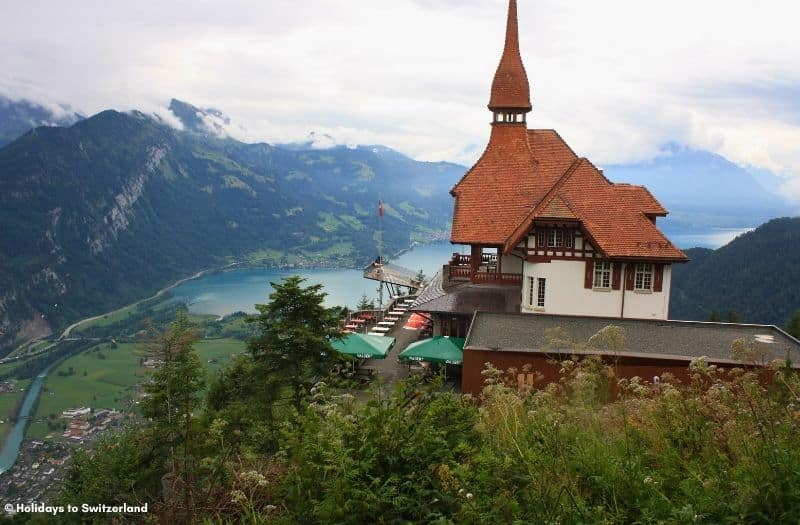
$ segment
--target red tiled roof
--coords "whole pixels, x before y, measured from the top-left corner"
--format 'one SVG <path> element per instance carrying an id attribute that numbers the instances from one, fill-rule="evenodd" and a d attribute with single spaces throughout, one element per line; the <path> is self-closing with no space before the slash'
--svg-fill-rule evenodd
<path id="1" fill-rule="evenodd" d="M 529 81 L 522 61 L 519 46 L 516 0 L 510 0 L 509 4 L 506 34 L 505 47 L 492 84 L 490 99 L 488 106 L 490 110 L 509 109 L 519 109 L 527 111 L 531 110 Z"/>
<path id="2" fill-rule="evenodd" d="M 554 184 L 578 158 L 554 130 L 527 130 L 524 125 L 493 124 L 489 144 L 483 155 L 456 185 L 450 193 L 456 198 L 452 229 L 451 242 L 464 244 L 477 243 L 503 245 L 522 221 L 544 197 Z"/>
<path id="3" fill-rule="evenodd" d="M 451 241 L 458 243 L 480 243 L 502 245 L 508 237 L 510 230 L 532 210 L 534 202 L 531 197 L 539 194 L 540 198 L 544 194 L 536 176 L 537 166 L 528 141 L 527 131 L 524 125 L 493 125 L 489 143 L 483 155 L 456 185 L 451 192 L 456 197 Z"/>
<path id="4" fill-rule="evenodd" d="M 604 255 L 610 258 L 652 258 L 679 261 L 687 260 L 685 254 L 668 240 L 648 217 L 648 214 L 666 212 L 647 190 L 641 187 L 610 183 L 592 163 L 582 158 L 578 165 L 557 190 L 553 198 L 559 198 L 566 202 L 579 218 L 583 228 L 595 242 Z"/>
<path id="5" fill-rule="evenodd" d="M 649 215 L 666 215 L 666 210 L 644 187 L 625 184 L 613 184 L 588 160 L 578 157 L 554 130 L 524 130 L 524 126 L 496 124 L 492 128 L 492 134 L 486 152 L 451 191 L 456 198 L 451 241 L 455 243 L 499 245 L 509 252 L 530 229 L 537 218 L 577 218 L 586 232 L 605 256 L 617 258 L 632 257 L 684 261 L 687 257 L 667 239 L 649 219 Z M 522 137 L 528 137 L 527 148 Z"/>
<path id="6" fill-rule="evenodd" d="M 620 193 L 627 195 L 629 199 L 638 201 L 642 203 L 641 209 L 645 214 L 657 216 L 665 216 L 669 213 L 654 196 L 650 192 L 645 186 L 633 185 L 625 183 L 616 183 L 615 186 Z"/>

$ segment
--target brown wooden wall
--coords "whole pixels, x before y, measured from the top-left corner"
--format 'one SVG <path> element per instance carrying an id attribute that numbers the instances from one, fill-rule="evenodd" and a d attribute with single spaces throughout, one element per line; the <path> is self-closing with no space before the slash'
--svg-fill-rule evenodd
<path id="1" fill-rule="evenodd" d="M 559 358 L 555 356 L 537 352 L 528 352 L 476 350 L 466 348 L 464 352 L 461 387 L 464 394 L 480 395 L 483 385 L 483 378 L 481 374 L 487 362 L 504 372 L 513 367 L 521 372 L 524 365 L 530 365 L 533 371 L 539 372 L 543 377 L 543 381 L 535 386 L 539 387 L 550 382 L 557 382 L 560 378 L 560 365 L 558 359 L 566 359 L 569 356 L 563 355 Z M 688 382 L 690 377 L 688 360 L 654 356 L 604 356 L 604 362 L 614 365 L 617 378 L 630 378 L 637 376 L 652 383 L 654 377 L 668 372 L 682 382 Z M 709 363 L 723 369 L 752 367 L 740 363 L 718 362 L 709 359 Z"/>

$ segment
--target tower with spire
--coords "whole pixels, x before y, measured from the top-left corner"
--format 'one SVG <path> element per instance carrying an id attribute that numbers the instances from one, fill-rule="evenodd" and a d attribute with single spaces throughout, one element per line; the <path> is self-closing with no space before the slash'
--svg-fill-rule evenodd
<path id="1" fill-rule="evenodd" d="M 440 334 L 464 337 L 474 310 L 655 319 L 667 319 L 672 264 L 688 260 L 656 227 L 656 219 L 668 213 L 645 187 L 611 183 L 588 159 L 578 156 L 553 129 L 528 129 L 528 115 L 532 109 L 529 81 L 520 50 L 516 0 L 509 0 L 503 52 L 492 82 L 488 108 L 492 114 L 489 141 L 483 154 L 450 191 L 455 200 L 450 242 L 461 247 L 439 276 L 440 297 L 418 304 L 416 309 L 441 316 Z"/>
<path id="2" fill-rule="evenodd" d="M 493 123 L 525 123 L 527 113 L 531 111 L 530 92 L 529 83 L 523 62 L 520 54 L 516 0 L 511 0 L 509 4 L 504 50 L 492 83 L 490 99 L 488 107 L 494 114 Z"/>

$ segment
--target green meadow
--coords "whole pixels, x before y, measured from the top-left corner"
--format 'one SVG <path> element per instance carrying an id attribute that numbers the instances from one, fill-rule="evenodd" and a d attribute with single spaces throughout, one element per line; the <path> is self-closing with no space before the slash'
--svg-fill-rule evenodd
<path id="1" fill-rule="evenodd" d="M 22 400 L 24 396 L 24 392 L 30 383 L 30 380 L 19 380 L 16 385 L 16 391 L 12 393 L 0 393 L 0 419 L 3 423 L 0 423 L 0 443 L 3 443 L 7 435 L 10 431 L 13 425 L 9 420 L 10 417 L 18 405 Z"/>
<path id="2" fill-rule="evenodd" d="M 34 417 L 27 434 L 32 438 L 43 438 L 50 434 L 58 436 L 61 432 L 54 432 L 56 422 L 60 422 L 60 413 L 66 409 L 85 406 L 95 409 L 114 409 L 126 411 L 135 411 L 138 390 L 137 385 L 145 381 L 152 369 L 144 368 L 143 363 L 149 356 L 148 343 L 118 343 L 114 349 L 112 343 L 103 343 L 67 359 L 49 373 L 43 388 Z M 196 342 L 195 347 L 202 361 L 210 372 L 218 369 L 230 360 L 232 356 L 245 350 L 245 342 L 233 339 L 203 339 Z M 49 420 L 52 428 L 48 427 Z"/>

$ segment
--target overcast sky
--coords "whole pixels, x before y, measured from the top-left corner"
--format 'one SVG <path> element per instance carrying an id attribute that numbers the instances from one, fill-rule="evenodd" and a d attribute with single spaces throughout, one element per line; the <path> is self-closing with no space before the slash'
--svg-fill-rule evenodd
<path id="1" fill-rule="evenodd" d="M 502 49 L 507 0 L 240 0 L 212 1 L 4 0 L 0 12 L 0 94 L 45 103 L 67 103 L 88 114 L 107 108 L 159 111 L 173 97 L 223 110 L 233 119 L 232 136 L 251 141 L 285 142 L 305 139 L 311 131 L 330 134 L 339 142 L 352 144 L 381 143 L 423 160 L 447 160 L 470 164 L 481 153 L 488 136 L 490 115 L 486 108 L 491 80 Z M 532 88 L 533 111 L 528 126 L 556 128 L 575 150 L 600 165 L 653 158 L 664 143 L 675 142 L 719 153 L 739 164 L 770 169 L 788 180 L 784 192 L 800 199 L 800 39 L 797 28 L 800 5 L 791 1 L 641 0 L 519 0 L 521 49 Z"/>

